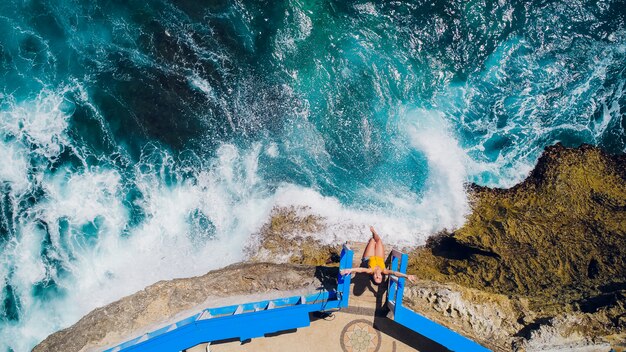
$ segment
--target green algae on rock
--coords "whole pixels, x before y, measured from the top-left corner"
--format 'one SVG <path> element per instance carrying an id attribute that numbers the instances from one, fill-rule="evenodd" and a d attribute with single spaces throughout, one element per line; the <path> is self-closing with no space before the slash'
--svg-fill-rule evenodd
<path id="1" fill-rule="evenodd" d="M 597 148 L 587 145 L 576 148 L 567 148 L 559 144 L 546 149 L 535 168 L 525 181 L 510 189 L 492 189 L 472 185 L 471 190 L 472 212 L 463 227 L 453 232 L 440 234 L 430 239 L 426 247 L 416 249 L 410 257 L 409 271 L 423 279 L 452 283 L 512 297 L 526 297 L 540 322 L 566 312 L 596 315 L 583 318 L 589 320 L 589 324 L 579 324 L 577 333 L 588 336 L 602 336 L 622 331 L 626 326 L 626 155 L 609 155 Z"/>
<path id="2" fill-rule="evenodd" d="M 472 212 L 464 226 L 449 235 L 442 235 L 429 242 L 429 248 L 414 256 L 410 266 L 411 271 L 425 278 L 447 281 L 495 292 L 542 297 L 561 303 L 574 301 L 615 291 L 626 286 L 626 157 L 607 155 L 597 148 L 586 145 L 573 149 L 557 145 L 546 149 L 534 170 L 525 181 L 510 189 L 494 189 L 472 186 Z"/>

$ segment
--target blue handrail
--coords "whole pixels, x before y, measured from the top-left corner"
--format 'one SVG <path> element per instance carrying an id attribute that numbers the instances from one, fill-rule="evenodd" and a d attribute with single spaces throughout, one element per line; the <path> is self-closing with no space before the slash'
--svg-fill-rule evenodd
<path id="1" fill-rule="evenodd" d="M 403 300 L 405 284 L 405 278 L 400 277 L 390 276 L 387 298 L 387 304 L 393 316 L 392 319 L 398 323 L 443 346 L 451 351 L 486 352 L 490 350 L 467 338 L 441 325 L 436 323 L 409 309 L 403 306 Z M 408 255 L 394 250 L 391 252 L 391 270 L 406 274 L 408 262 Z"/>
<path id="2" fill-rule="evenodd" d="M 318 311 L 322 312 L 348 307 L 350 292 L 350 275 L 339 275 L 337 289 L 328 291 L 324 290 L 303 296 L 295 296 L 229 306 L 205 309 L 194 315 L 177 322 L 140 336 L 108 349 L 104 352 L 133 351 L 180 351 L 204 343 L 234 338 L 238 338 L 242 341 L 263 336 L 270 333 L 310 326 L 309 313 Z M 348 246 L 344 245 L 341 255 L 339 270 L 351 268 L 352 264 L 353 252 Z"/>
<path id="3" fill-rule="evenodd" d="M 333 290 L 323 290 L 303 296 L 294 296 L 256 302 L 205 309 L 196 314 L 108 349 L 104 352 L 133 351 L 180 351 L 202 343 L 237 338 L 242 341 L 281 331 L 310 326 L 309 313 L 335 310 L 347 307 L 349 303 L 351 276 L 339 274 L 337 288 Z M 453 351 L 471 351 L 484 352 L 489 350 L 473 341 L 406 308 L 402 304 L 406 279 L 392 275 L 389 280 L 387 304 L 391 311 L 393 320 Z M 391 269 L 403 273 L 407 270 L 408 258 L 406 254 L 393 250 L 391 254 Z M 345 244 L 341 252 L 340 271 L 352 267 L 353 251 Z"/>

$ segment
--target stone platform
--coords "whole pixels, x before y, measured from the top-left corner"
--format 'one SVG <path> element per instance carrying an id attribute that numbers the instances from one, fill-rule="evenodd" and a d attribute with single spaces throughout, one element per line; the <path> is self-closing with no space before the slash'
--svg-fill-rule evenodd
<path id="1" fill-rule="evenodd" d="M 444 351 L 445 349 L 420 335 L 386 318 L 387 310 L 384 306 L 387 286 L 383 285 L 378 286 L 372 283 L 367 274 L 354 274 L 351 286 L 350 306 L 327 316 L 311 316 L 311 326 L 295 330 L 283 332 L 262 338 L 258 338 L 242 344 L 239 340 L 218 342 L 212 343 L 208 350 L 212 352 L 229 352 L 233 351 L 244 352 L 275 351 L 317 352 L 322 351 L 358 351 L 362 352 L 387 351 Z M 348 244 L 354 250 L 353 267 L 360 266 L 365 243 L 354 242 Z M 202 344 L 188 350 L 190 352 L 207 352 L 207 344 Z"/>

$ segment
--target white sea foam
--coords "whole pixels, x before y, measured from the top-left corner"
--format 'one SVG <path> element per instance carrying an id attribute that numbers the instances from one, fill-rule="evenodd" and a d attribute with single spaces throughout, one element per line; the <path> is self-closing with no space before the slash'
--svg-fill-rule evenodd
<path id="1" fill-rule="evenodd" d="M 67 127 L 68 113 L 62 110 L 65 106 L 64 91 L 58 92 L 46 91 L 41 92 L 33 101 L 21 103 L 16 102 L 12 96 L 5 96 L 6 100 L 0 108 L 0 136 L 5 140 L 0 143 L 0 182 L 6 182 L 10 184 L 14 195 L 19 195 L 27 191 L 31 183 L 28 177 L 30 167 L 29 162 L 31 154 L 49 159 L 56 158 L 66 143 L 66 137 L 64 132 Z M 31 150 L 28 145 L 34 145 L 35 149 Z"/>
<path id="2" fill-rule="evenodd" d="M 302 10 L 295 6 L 292 6 L 285 14 L 285 18 L 286 26 L 278 31 L 276 38 L 273 44 L 275 57 L 282 61 L 284 59 L 290 54 L 296 51 L 298 43 L 307 39 L 310 35 L 312 31 L 313 25 L 312 21 Z"/>
<path id="3" fill-rule="evenodd" d="M 5 110 L 0 111 L 0 130 L 5 134 L 9 133 L 16 138 L 33 144 L 37 146 L 36 152 L 48 158 L 53 158 L 59 153 L 63 145 L 67 142 L 64 133 L 67 127 L 68 121 L 68 116 L 67 112 L 63 111 L 63 104 L 65 101 L 62 94 L 65 92 L 54 92 L 43 90 L 35 100 L 19 104 L 14 102 L 10 108 Z"/>
<path id="4" fill-rule="evenodd" d="M 370 2 L 366 2 L 368 3 L 356 4 L 355 3 L 354 8 L 361 13 L 369 15 L 376 16 L 378 15 L 378 11 L 376 9 L 375 5 Z"/>
<path id="5" fill-rule="evenodd" d="M 265 154 L 273 158 L 275 158 L 279 155 L 279 151 L 278 147 L 276 143 L 272 142 L 267 146 L 265 150 Z"/>
<path id="6" fill-rule="evenodd" d="M 309 208 L 303 211 L 323 217 L 326 228 L 322 233 L 314 234 L 322 243 L 333 244 L 340 243 L 351 240 L 358 241 L 364 241 L 371 236 L 369 232 L 369 225 L 376 226 L 388 245 L 413 245 L 425 239 L 421 219 L 413 218 L 407 218 L 400 214 L 393 214 L 384 210 L 374 211 L 369 211 L 351 208 L 343 205 L 334 197 L 326 197 L 311 189 L 292 185 L 285 185 L 279 189 L 272 204 L 280 207 L 303 206 Z"/>
<path id="7" fill-rule="evenodd" d="M 38 159 L 50 160 L 56 158 L 65 146 L 68 114 L 63 96 L 64 90 L 57 92 L 45 90 L 32 100 L 24 102 L 16 102 L 12 96 L 6 96 L 0 111 L 0 136 L 4 140 L 0 144 L 0 161 L 2 165 L 0 173 L 0 182 L 9 184 L 8 194 L 13 210 L 19 211 L 24 198 L 32 188 L 44 178 L 45 166 L 37 163 Z M 46 333 L 57 327 L 57 317 L 37 317 L 41 302 L 32 296 L 33 286 L 49 278 L 50 274 L 41 256 L 45 235 L 35 221 L 23 221 L 31 215 L 38 212 L 34 209 L 26 209 L 24 214 L 12 214 L 11 225 L 16 232 L 9 238 L 0 255 L 0 282 L 11 284 L 13 295 L 19 297 L 19 307 L 20 321 L 16 324 L 4 324 L 0 332 L 0 349 L 7 350 L 10 346 L 16 351 L 26 351 L 30 349 L 34 340 L 39 339 Z M 47 307 L 43 307 L 43 312 L 48 312 Z M 2 234 L 7 237 L 12 234 Z"/>
<path id="8" fill-rule="evenodd" d="M 451 129 L 441 113 L 427 110 L 419 110 L 414 113 L 415 119 L 413 125 L 409 125 L 409 130 L 412 145 L 426 155 L 429 167 L 429 174 L 424 199 L 420 206 L 420 210 L 428 214 L 424 219 L 432 226 L 429 233 L 445 228 L 452 229 L 462 225 L 469 210 L 465 189 L 467 178 L 466 166 L 470 160 L 465 153 L 459 146 L 456 139 L 451 133 Z"/>
<path id="9" fill-rule="evenodd" d="M 214 89 L 213 89 L 208 81 L 204 79 L 199 76 L 194 74 L 194 75 L 188 78 L 189 83 L 192 87 L 197 89 L 203 92 L 210 101 L 217 101 Z"/>
<path id="10" fill-rule="evenodd" d="M 120 215 L 117 226 L 112 226 L 113 235 L 99 244 L 98 251 L 84 258 L 75 275 L 78 286 L 77 298 L 89 293 L 90 300 L 84 302 L 81 314 L 92 308 L 94 304 L 104 304 L 122 296 L 131 293 L 159 280 L 198 275 L 241 259 L 243 243 L 249 234 L 255 231 L 266 218 L 269 204 L 253 190 L 256 185 L 255 164 L 260 148 L 255 148 L 248 154 L 240 154 L 235 147 L 227 145 L 221 148 L 211 170 L 198 175 L 196 182 L 182 182 L 176 185 L 166 185 L 155 175 L 144 175 L 139 185 L 144 197 L 140 205 L 146 213 L 146 220 L 130 233 L 128 238 L 119 238 L 120 227 L 125 222 Z M 194 241 L 189 217 L 196 210 L 205 215 L 215 225 L 215 238 L 201 243 Z M 111 201 L 101 204 L 111 209 Z"/>
<path id="11" fill-rule="evenodd" d="M 13 273 L 9 280 L 20 299 L 22 316 L 15 325 L 0 332 L 0 341 L 19 351 L 27 350 L 33 344 L 60 327 L 67 326 L 92 309 L 134 292 L 159 280 L 197 275 L 242 259 L 243 243 L 266 219 L 271 206 L 269 200 L 258 186 L 257 161 L 262 149 L 260 143 L 244 154 L 232 145 L 222 145 L 209 169 L 198 174 L 194 181 L 182 181 L 167 185 L 160 174 L 164 169 L 150 170 L 135 177 L 143 196 L 138 204 L 146 214 L 145 221 L 130 230 L 128 236 L 121 236 L 129 219 L 128 211 L 123 203 L 124 195 L 121 175 L 115 170 L 92 168 L 79 173 L 61 173 L 43 178 L 42 182 L 47 198 L 30 210 L 32 218 L 24 220 L 20 227 L 20 236 L 12 240 L 12 249 L 3 251 L 3 279 L 7 279 L 9 265 L 13 265 Z M 36 223 L 43 220 L 48 226 L 54 252 L 70 275 L 59 278 L 51 267 L 47 267 L 40 256 L 45 233 Z M 51 297 L 46 303 L 31 295 L 32 286 L 47 278 L 54 278 L 58 286 L 67 290 L 65 296 Z M 212 239 L 194 240 L 194 229 L 189 219 L 196 211 L 204 214 L 216 228 Z M 86 237 L 84 226 L 90 226 L 95 233 Z M 66 222 L 69 229 L 64 232 L 59 230 L 61 222 Z M 21 337 L 18 345 L 7 334 Z M 48 318 L 39 320 L 42 310 Z M 165 155 L 164 164 L 170 159 Z"/>
<path id="12" fill-rule="evenodd" d="M 20 194 L 24 192 L 29 187 L 28 174 L 28 160 L 22 148 L 15 145 L 17 143 L 12 143 L 0 143 L 0 166 L 0 183 L 8 183 L 11 187 L 13 192 Z"/>

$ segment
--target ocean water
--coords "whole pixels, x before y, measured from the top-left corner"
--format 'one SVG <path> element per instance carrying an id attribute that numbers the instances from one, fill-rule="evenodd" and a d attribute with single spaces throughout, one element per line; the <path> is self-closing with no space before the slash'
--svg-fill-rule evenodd
<path id="1" fill-rule="evenodd" d="M 559 142 L 572 147 L 588 142 L 613 153 L 626 152 L 626 4 L 622 1 L 517 1 L 457 0 L 356 2 L 346 1 L 149 1 L 7 0 L 0 2 L 0 346 L 0 351 L 27 351 L 52 332 L 71 325 L 87 312 L 163 279 L 192 276 L 242 259 L 244 246 L 275 206 L 305 206 L 326 217 L 329 228 L 320 238 L 329 242 L 366 238 L 368 224 L 376 225 L 389 244 L 416 245 L 437 231 L 461 226 L 469 209 L 465 187 L 468 182 L 507 188 L 525 178 L 546 146 Z"/>

